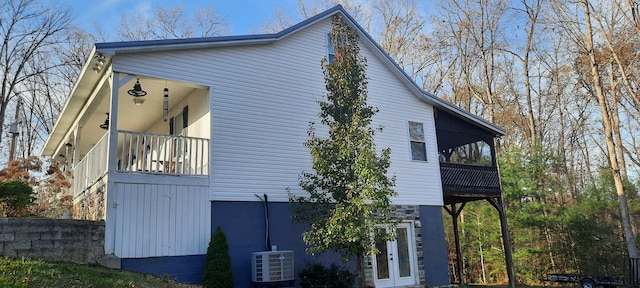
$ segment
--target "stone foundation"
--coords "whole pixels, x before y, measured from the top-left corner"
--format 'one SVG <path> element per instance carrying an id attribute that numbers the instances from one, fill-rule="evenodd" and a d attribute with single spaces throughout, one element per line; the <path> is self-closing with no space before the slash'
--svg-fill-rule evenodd
<path id="1" fill-rule="evenodd" d="M 73 218 L 76 219 L 98 221 L 104 221 L 106 217 L 106 189 L 104 184 L 96 189 L 90 190 L 87 195 L 83 195 L 79 201 L 74 201 L 73 208 Z"/>

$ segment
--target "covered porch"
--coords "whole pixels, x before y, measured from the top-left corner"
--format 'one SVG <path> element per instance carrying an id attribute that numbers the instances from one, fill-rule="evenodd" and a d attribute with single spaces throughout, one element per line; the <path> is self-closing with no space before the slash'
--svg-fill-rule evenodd
<path id="1" fill-rule="evenodd" d="M 488 129 L 494 125 L 483 125 L 484 119 L 462 119 L 452 113 L 436 108 L 435 118 L 436 130 L 440 160 L 440 172 L 443 192 L 444 208 L 451 217 L 453 226 L 456 257 L 453 273 L 454 279 L 460 284 L 464 284 L 462 257 L 458 227 L 458 219 L 466 203 L 473 201 L 486 200 L 495 208 L 499 214 L 505 254 L 505 260 L 511 288 L 515 286 L 515 278 L 506 215 L 503 203 L 502 192 L 494 139 L 505 133 L 500 128 Z"/>
<path id="2" fill-rule="evenodd" d="M 147 75 L 136 75 L 112 71 L 107 59 L 97 52 L 87 66 L 83 72 L 65 106 L 43 150 L 43 155 L 48 155 L 63 169 L 70 170 L 73 176 L 71 191 L 75 205 L 96 191 L 106 195 L 107 179 L 128 175 L 144 175 L 144 182 L 158 182 L 153 177 L 209 178 L 210 123 L 209 88 L 202 85 Z"/>

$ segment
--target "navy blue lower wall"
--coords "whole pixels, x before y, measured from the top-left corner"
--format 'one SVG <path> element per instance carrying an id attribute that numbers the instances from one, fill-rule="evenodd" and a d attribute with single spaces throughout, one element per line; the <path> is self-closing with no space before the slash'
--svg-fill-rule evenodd
<path id="1" fill-rule="evenodd" d="M 229 253 L 231 257 L 233 273 L 236 287 L 251 287 L 251 256 L 252 252 L 267 251 L 265 236 L 265 219 L 264 206 L 262 202 L 234 202 L 212 201 L 212 232 L 220 225 L 229 243 Z M 291 214 L 288 203 L 269 202 L 270 243 L 276 245 L 278 250 L 293 250 L 295 255 L 296 279 L 299 271 L 305 267 L 308 263 L 317 262 L 325 264 L 335 263 L 344 266 L 340 259 L 340 255 L 336 253 L 327 253 L 317 256 L 312 256 L 305 253 L 306 246 L 301 235 L 306 229 L 305 225 L 291 221 Z M 351 269 L 355 272 L 355 265 L 351 265 Z"/>
<path id="2" fill-rule="evenodd" d="M 448 258 L 444 232 L 443 215 L 441 206 L 420 206 L 420 212 L 421 228 L 425 275 L 427 286 L 449 285 L 450 281 L 448 273 Z"/>
<path id="3" fill-rule="evenodd" d="M 265 216 L 263 202 L 229 202 L 215 201 L 211 203 L 212 231 L 220 226 L 225 233 L 230 246 L 229 251 L 232 262 L 232 268 L 236 287 L 251 287 L 251 256 L 253 252 L 266 251 L 265 226 Z M 335 263 L 339 265 L 343 265 L 339 254 L 329 252 L 318 256 L 306 255 L 305 250 L 306 246 L 301 235 L 306 229 L 304 224 L 296 223 L 291 220 L 291 214 L 288 203 L 274 203 L 269 203 L 269 217 L 271 245 L 276 245 L 278 250 L 293 250 L 295 254 L 296 278 L 299 271 L 308 264 L 317 262 L 325 264 Z M 444 232 L 442 208 L 438 206 L 420 206 L 420 212 L 421 230 L 415 232 L 421 234 L 424 259 L 424 267 L 427 286 L 449 285 L 447 252 Z M 144 258 L 129 258 L 121 259 L 121 265 L 123 269 L 163 276 L 168 276 L 181 282 L 200 284 L 205 255 Z M 351 270 L 355 272 L 354 260 L 349 266 Z"/>
<path id="4" fill-rule="evenodd" d="M 190 256 L 154 257 L 152 258 L 125 258 L 121 259 L 121 267 L 122 269 L 163 276 L 167 276 L 180 282 L 198 284 L 201 282 L 202 272 L 206 255 L 192 255 Z"/>

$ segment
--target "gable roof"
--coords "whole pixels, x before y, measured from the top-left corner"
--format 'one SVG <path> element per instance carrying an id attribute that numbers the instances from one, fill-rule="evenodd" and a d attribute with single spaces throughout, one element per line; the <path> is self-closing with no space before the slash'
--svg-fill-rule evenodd
<path id="1" fill-rule="evenodd" d="M 194 38 L 96 43 L 87 60 L 76 83 L 73 88 L 70 96 L 67 100 L 58 120 L 52 130 L 43 148 L 42 155 L 49 155 L 57 148 L 52 145 L 58 145 L 65 133 L 72 124 L 71 120 L 62 121 L 62 116 L 70 114 L 77 115 L 88 98 L 90 93 L 89 89 L 108 69 L 103 69 L 102 73 L 90 73 L 91 67 L 97 59 L 102 59 L 103 63 L 109 65 L 113 56 L 120 54 L 189 49 L 266 44 L 276 42 L 289 36 L 311 25 L 337 14 L 341 14 L 347 23 L 358 32 L 363 43 L 377 53 L 389 69 L 393 73 L 420 99 L 436 107 L 452 114 L 497 136 L 505 135 L 505 130 L 500 127 L 427 92 L 417 85 L 411 78 L 373 39 L 346 11 L 341 5 L 338 5 L 277 33 L 265 34 Z"/>
<path id="2" fill-rule="evenodd" d="M 504 129 L 430 93 L 425 91 L 414 82 L 411 78 L 374 40 L 352 17 L 340 4 L 277 33 L 267 34 L 232 36 L 196 38 L 123 42 L 96 43 L 96 51 L 112 55 L 120 53 L 135 53 L 139 52 L 187 49 L 256 44 L 264 44 L 278 41 L 308 26 L 323 20 L 336 14 L 342 14 L 349 25 L 356 29 L 365 43 L 374 49 L 385 61 L 387 66 L 419 97 L 428 103 L 458 116 L 471 123 L 478 125 L 496 135 L 501 136 L 505 134 Z"/>

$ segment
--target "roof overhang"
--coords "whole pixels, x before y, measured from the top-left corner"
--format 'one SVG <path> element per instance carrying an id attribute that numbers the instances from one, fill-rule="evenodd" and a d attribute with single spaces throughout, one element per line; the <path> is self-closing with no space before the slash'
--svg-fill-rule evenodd
<path id="1" fill-rule="evenodd" d="M 41 151 L 41 155 L 46 156 L 53 156 L 66 142 L 73 132 L 72 126 L 76 124 L 79 115 L 89 100 L 96 87 L 100 83 L 102 78 L 107 77 L 110 73 L 110 66 L 112 57 L 98 52 L 95 46 L 90 53 L 82 69 L 78 79 L 73 87 L 69 96 Z"/>

